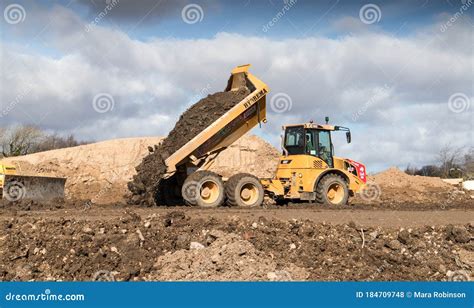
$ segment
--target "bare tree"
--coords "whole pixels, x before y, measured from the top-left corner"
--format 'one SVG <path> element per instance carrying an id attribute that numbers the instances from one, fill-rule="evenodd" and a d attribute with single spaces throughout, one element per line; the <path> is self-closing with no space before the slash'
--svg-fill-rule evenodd
<path id="1" fill-rule="evenodd" d="M 60 136 L 55 133 L 48 135 L 44 136 L 41 140 L 33 150 L 35 152 L 39 152 L 57 149 L 72 147 L 80 145 L 87 144 L 87 142 L 79 141 L 75 138 L 72 134 L 65 137 Z"/>
<path id="2" fill-rule="evenodd" d="M 446 178 L 450 177 L 450 172 L 451 174 L 453 170 L 457 170 L 461 169 L 461 159 L 463 151 L 463 148 L 453 147 L 449 144 L 443 146 L 439 152 L 438 157 L 439 166 L 442 177 Z"/>
<path id="3" fill-rule="evenodd" d="M 464 160 L 463 167 L 465 172 L 465 176 L 470 179 L 473 178 L 474 178 L 474 147 L 470 147 L 470 148 L 464 156 Z"/>
<path id="4" fill-rule="evenodd" d="M 27 125 L 23 126 L 17 126 L 13 128 L 7 129 L 3 129 L 3 133 L 1 134 L 0 145 L 2 154 L 4 157 L 24 155 L 31 153 L 41 139 L 44 134 L 40 129 L 34 126 Z"/>

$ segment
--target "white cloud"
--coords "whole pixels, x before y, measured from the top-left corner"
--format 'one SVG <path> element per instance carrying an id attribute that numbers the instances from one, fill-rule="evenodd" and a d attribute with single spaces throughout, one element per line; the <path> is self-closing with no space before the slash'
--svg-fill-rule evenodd
<path id="1" fill-rule="evenodd" d="M 337 154 L 367 163 L 372 170 L 394 165 L 402 166 L 429 163 L 441 146 L 449 142 L 455 145 L 473 145 L 473 75 L 472 30 L 459 21 L 444 33 L 439 30 L 439 24 L 435 24 L 419 33 L 408 37 L 397 37 L 381 32 L 359 31 L 357 35 L 338 38 L 315 37 L 311 38 L 278 40 L 261 37 L 247 37 L 239 34 L 221 33 L 210 39 L 156 39 L 144 42 L 131 39 L 125 33 L 98 25 L 89 32 L 85 32 L 85 22 L 68 9 L 57 7 L 53 10 L 52 25 L 39 37 L 63 56 L 55 57 L 26 48 L 22 50 L 8 41 L 1 44 L 2 67 L 0 96 L 3 109 L 29 86 L 32 90 L 2 119 L 2 123 L 34 123 L 49 129 L 75 133 L 84 138 L 100 139 L 131 136 L 164 135 L 172 128 L 174 121 L 203 89 L 211 93 L 223 90 L 232 67 L 245 63 L 253 63 L 252 72 L 268 83 L 273 93 L 284 92 L 292 98 L 293 109 L 284 115 L 269 111 L 268 123 L 259 133 L 277 146 L 281 124 L 312 120 L 322 121 L 327 114 L 333 123 L 351 127 L 353 131 L 353 143 L 345 146 L 343 135 L 336 137 Z M 465 93 L 471 100 L 471 108 L 463 113 L 449 112 L 448 98 L 455 92 Z M 109 93 L 114 99 L 114 109 L 103 114 L 93 111 L 92 100 L 97 93 Z M 355 120 L 353 115 L 361 110 L 361 106 L 367 106 Z"/>

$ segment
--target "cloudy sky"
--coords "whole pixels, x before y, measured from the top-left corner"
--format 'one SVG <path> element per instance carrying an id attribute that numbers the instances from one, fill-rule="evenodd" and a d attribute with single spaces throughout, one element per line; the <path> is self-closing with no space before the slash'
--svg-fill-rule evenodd
<path id="1" fill-rule="evenodd" d="M 268 123 L 252 131 L 278 146 L 281 124 L 311 121 L 321 122 L 329 115 L 331 123 L 351 127 L 354 143 L 346 145 L 343 134 L 335 137 L 336 154 L 366 163 L 370 172 L 391 166 L 423 165 L 434 162 L 439 149 L 448 144 L 453 147 L 473 146 L 474 106 L 474 4 L 472 0 L 366 1 L 325 1 L 281 0 L 201 1 L 141 0 L 2 1 L 0 56 L 0 125 L 31 124 L 63 134 L 71 133 L 84 140 L 101 140 L 121 137 L 166 135 L 182 112 L 203 96 L 224 89 L 231 69 L 236 65 L 252 63 L 251 71 L 270 85 Z"/>

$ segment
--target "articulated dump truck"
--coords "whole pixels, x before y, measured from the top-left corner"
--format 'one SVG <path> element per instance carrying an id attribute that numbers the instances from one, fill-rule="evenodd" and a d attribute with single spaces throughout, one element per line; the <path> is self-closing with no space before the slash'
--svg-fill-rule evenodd
<path id="1" fill-rule="evenodd" d="M 30 200 L 36 200 L 41 201 L 57 199 L 64 199 L 64 191 L 66 179 L 58 177 L 18 175 L 17 172 L 16 167 L 12 165 L 0 162 L 0 199 L 11 201 Z"/>
<path id="2" fill-rule="evenodd" d="M 363 187 L 366 182 L 366 171 L 364 165 L 349 159 L 334 157 L 331 131 L 346 131 L 347 142 L 351 142 L 351 133 L 347 127 L 307 123 L 283 126 L 282 152 L 276 173 L 272 178 L 259 179 L 250 173 L 238 173 L 226 179 L 215 173 L 208 170 L 218 154 L 258 124 L 267 122 L 266 115 L 266 96 L 269 92 L 268 86 L 248 71 L 249 65 L 244 65 L 234 68 L 225 91 L 235 91 L 244 85 L 252 92 L 221 117 L 166 159 L 167 171 L 163 179 L 175 183 L 174 188 L 168 187 L 165 194 L 169 194 L 174 189 L 176 194 L 183 198 L 186 204 L 207 207 L 216 207 L 226 203 L 231 206 L 242 206 L 249 207 L 261 205 L 266 195 L 279 203 L 301 200 L 336 205 L 344 205 L 348 203 L 348 198 Z"/>

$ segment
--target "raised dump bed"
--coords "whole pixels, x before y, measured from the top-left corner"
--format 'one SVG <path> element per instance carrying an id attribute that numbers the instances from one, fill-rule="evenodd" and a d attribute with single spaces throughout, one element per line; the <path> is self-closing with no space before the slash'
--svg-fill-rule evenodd
<path id="1" fill-rule="evenodd" d="M 269 91 L 268 86 L 249 72 L 248 73 L 249 64 L 234 68 L 230 77 L 226 91 L 237 91 L 240 87 L 245 86 L 252 92 L 249 95 L 192 139 L 165 160 L 165 164 L 167 168 L 164 178 L 169 178 L 178 171 L 189 174 L 196 170 L 207 170 L 211 165 L 214 159 L 219 153 L 261 122 L 266 122 L 266 95 Z"/>

